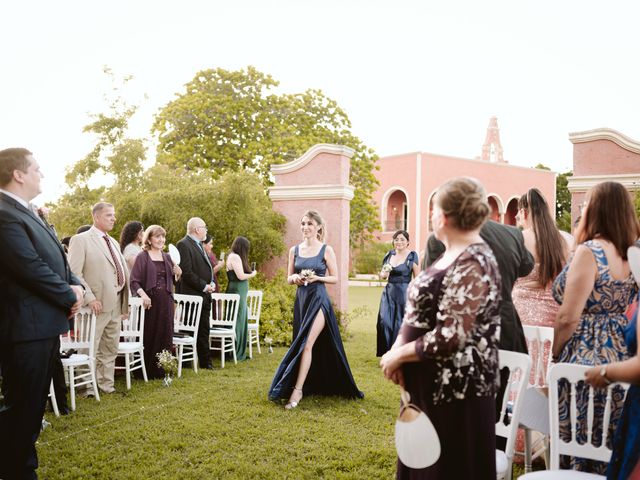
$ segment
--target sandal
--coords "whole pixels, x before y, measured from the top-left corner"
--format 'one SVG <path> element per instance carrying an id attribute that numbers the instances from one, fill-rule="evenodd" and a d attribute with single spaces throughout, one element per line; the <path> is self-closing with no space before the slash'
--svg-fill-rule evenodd
<path id="1" fill-rule="evenodd" d="M 296 408 L 301 400 L 302 400 L 302 393 L 300 397 L 298 400 L 299 401 L 290 401 L 286 404 L 284 408 L 287 410 L 290 410 Z M 294 387 L 294 393 L 296 389 L 297 390 L 301 392 L 302 392 L 302 389 L 300 388 Z M 293 392 L 292 395 L 293 397 Z"/>

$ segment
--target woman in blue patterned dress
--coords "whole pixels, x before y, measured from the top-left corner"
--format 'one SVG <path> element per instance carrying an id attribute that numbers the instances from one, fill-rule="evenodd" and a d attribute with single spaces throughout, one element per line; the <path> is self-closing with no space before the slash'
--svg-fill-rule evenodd
<path id="1" fill-rule="evenodd" d="M 490 211 L 484 189 L 477 181 L 467 178 L 458 178 L 445 183 L 437 193 L 431 219 L 436 238 L 445 244 L 447 250 L 431 266 L 417 276 L 409 287 L 406 314 L 397 340 L 392 349 L 381 358 L 380 365 L 386 378 L 402 386 L 410 395 L 412 403 L 424 411 L 433 423 L 440 441 L 441 453 L 435 464 L 423 469 L 411 469 L 397 460 L 397 479 L 450 479 L 483 480 L 496 478 L 495 443 L 495 398 L 498 388 L 498 347 L 500 324 L 499 308 L 501 287 L 499 270 L 492 250 L 478 234 Z"/>
<path id="2" fill-rule="evenodd" d="M 637 293 L 637 287 L 631 274 L 626 255 L 627 250 L 640 235 L 640 226 L 636 217 L 630 195 L 621 184 L 614 182 L 604 182 L 595 186 L 589 193 L 577 233 L 577 248 L 573 257 L 554 282 L 553 293 L 555 298 L 561 305 L 556 319 L 553 354 L 557 362 L 599 366 L 628 359 L 628 351 L 625 339 L 625 330 L 628 322 L 625 311 Z M 583 459 L 562 457 L 561 467 L 603 474 L 607 464 Z M 569 439 L 570 423 L 568 388 L 561 384 L 560 397 L 560 436 Z M 622 406 L 622 392 L 614 390 L 610 427 L 612 431 L 617 426 Z M 595 416 L 602 416 L 606 396 L 600 393 L 595 399 Z M 578 438 L 586 439 L 587 421 L 578 423 Z M 592 441 L 595 446 L 601 444 L 602 430 L 594 429 Z M 578 400 L 579 415 L 586 417 L 586 401 Z M 587 389 L 579 388 L 578 395 L 587 395 Z"/>
<path id="3" fill-rule="evenodd" d="M 389 279 L 383 291 L 380 303 L 377 324 L 377 356 L 382 356 L 391 348 L 396 339 L 401 326 L 405 310 L 407 288 L 412 278 L 417 276 L 420 271 L 418 264 L 418 256 L 416 252 L 408 250 L 409 240 L 409 234 L 404 230 L 399 230 L 394 233 L 393 238 L 394 249 L 388 251 L 383 260 L 383 268 L 380 274 L 381 279 Z"/>

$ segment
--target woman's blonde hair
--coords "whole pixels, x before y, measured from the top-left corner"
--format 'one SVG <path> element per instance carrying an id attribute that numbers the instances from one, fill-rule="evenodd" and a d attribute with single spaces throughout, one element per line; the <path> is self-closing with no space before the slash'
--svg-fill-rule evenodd
<path id="1" fill-rule="evenodd" d="M 473 178 L 465 177 L 458 177 L 447 182 L 439 188 L 436 198 L 436 202 L 450 222 L 453 227 L 463 231 L 468 231 L 476 229 L 483 225 L 489 216 L 490 212 L 490 207 L 488 203 L 485 190 L 481 183 Z"/>
<path id="2" fill-rule="evenodd" d="M 159 235 L 164 235 L 166 238 L 166 232 L 164 228 L 158 225 L 150 225 L 145 231 L 143 235 L 142 248 L 147 251 L 151 249 L 151 237 Z"/>
<path id="3" fill-rule="evenodd" d="M 306 217 L 316 222 L 318 226 L 317 235 L 317 239 L 324 242 L 326 235 L 326 225 L 323 219 L 319 213 L 315 210 L 308 210 L 304 213 L 302 218 Z"/>

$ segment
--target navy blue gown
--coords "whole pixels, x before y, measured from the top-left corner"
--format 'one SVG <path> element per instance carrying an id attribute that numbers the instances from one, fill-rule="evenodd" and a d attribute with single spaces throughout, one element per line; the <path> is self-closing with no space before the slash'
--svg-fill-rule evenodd
<path id="1" fill-rule="evenodd" d="M 325 326 L 314 344 L 310 369 L 303 387 L 303 395 L 334 395 L 363 398 L 364 394 L 357 388 L 346 357 L 333 308 L 324 283 L 315 282 L 307 285 L 298 286 L 294 306 L 293 341 L 275 373 L 268 395 L 269 400 L 288 399 L 293 391 L 298 373 L 298 365 L 312 325 L 320 309 L 324 310 Z M 327 268 L 324 258 L 326 244 L 315 257 L 299 257 L 297 245 L 294 251 L 294 272 L 299 273 L 304 269 L 312 269 L 317 276 L 325 276 Z"/>
<path id="2" fill-rule="evenodd" d="M 413 264 L 418 264 L 418 254 L 414 251 L 410 251 L 405 262 L 393 268 L 389 274 L 388 282 L 382 294 L 377 321 L 377 356 L 381 356 L 390 350 L 398 335 L 404 316 L 407 297 L 407 289 L 411 280 Z M 390 250 L 385 256 L 383 260 L 383 264 L 388 263 L 391 257 L 395 254 L 395 250 Z"/>
<path id="3" fill-rule="evenodd" d="M 628 390 L 620 420 L 615 434 L 612 454 L 607 473 L 607 480 L 625 480 L 631 477 L 633 469 L 640 460 L 640 385 L 631 385 Z M 630 356 L 637 355 L 637 332 L 638 310 L 636 310 L 633 320 L 628 326 L 625 332 L 625 339 Z"/>

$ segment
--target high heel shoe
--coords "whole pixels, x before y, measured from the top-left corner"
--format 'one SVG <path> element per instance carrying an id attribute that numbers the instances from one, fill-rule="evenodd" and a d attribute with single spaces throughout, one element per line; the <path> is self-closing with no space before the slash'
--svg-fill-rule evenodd
<path id="1" fill-rule="evenodd" d="M 300 392 L 300 398 L 296 401 L 291 401 L 291 400 L 286 404 L 284 408 L 287 410 L 290 410 L 296 408 L 303 397 L 302 398 L 302 389 L 300 388 L 294 387 L 294 393 L 296 390 Z"/>

